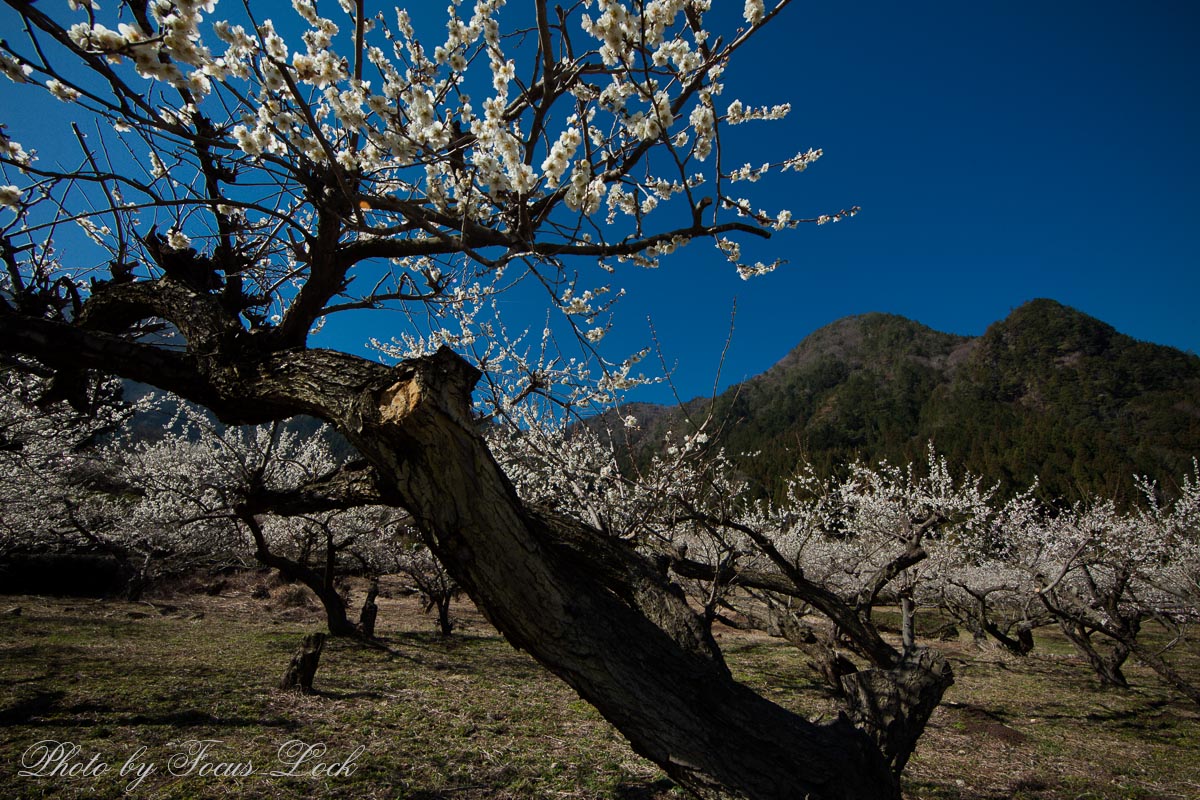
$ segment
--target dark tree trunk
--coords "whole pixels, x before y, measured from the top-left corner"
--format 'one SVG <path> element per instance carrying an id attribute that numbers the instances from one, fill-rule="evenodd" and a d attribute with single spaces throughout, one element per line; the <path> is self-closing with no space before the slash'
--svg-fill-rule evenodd
<path id="1" fill-rule="evenodd" d="M 1020 655 L 1027 655 L 1032 652 L 1035 646 L 1033 635 L 1033 628 L 1032 624 L 1025 622 L 1017 624 L 1016 631 L 1016 635 L 1017 647 L 1015 652 Z"/>
<path id="2" fill-rule="evenodd" d="M 1163 680 L 1189 698 L 1194 703 L 1200 706 L 1200 687 L 1186 679 L 1179 671 L 1174 668 L 1157 653 L 1144 646 L 1135 639 L 1130 642 L 1130 648 L 1139 660 L 1158 674 Z"/>
<path id="3" fill-rule="evenodd" d="M 1075 645 L 1085 656 L 1100 680 L 1101 686 L 1125 689 L 1130 688 L 1121 668 L 1131 653 L 1168 684 L 1183 694 L 1194 703 L 1200 706 L 1200 688 L 1188 680 L 1158 653 L 1144 645 L 1138 638 L 1142 621 L 1136 617 L 1128 616 L 1116 619 L 1116 624 L 1105 626 L 1100 633 L 1111 642 L 1106 655 L 1091 640 L 1093 631 L 1078 621 L 1060 620 L 1060 626 Z"/>
<path id="4" fill-rule="evenodd" d="M 1002 585 L 982 590 L 976 590 L 962 583 L 955 583 L 974 600 L 963 608 L 959 604 L 943 598 L 942 608 L 965 625 L 972 634 L 975 645 L 981 649 L 989 636 L 1009 652 L 1015 655 L 1024 656 L 1034 649 L 1033 624 L 1027 618 L 1015 624 L 1015 632 L 1012 624 L 1002 627 L 993 620 L 989 612 L 988 596 L 996 592 L 1007 590 L 1006 586 Z"/>
<path id="5" fill-rule="evenodd" d="M 345 637 L 355 637 L 359 631 L 354 624 L 349 621 L 344 598 L 332 587 L 323 585 L 318 589 L 314 589 L 318 596 L 325 612 L 327 625 L 330 635 Z M 299 579 L 304 582 L 303 578 Z"/>
<path id="6" fill-rule="evenodd" d="M 125 599 L 131 602 L 137 602 L 141 600 L 144 594 L 147 583 L 147 574 L 148 565 L 144 563 L 141 567 L 133 567 L 125 588 Z"/>
<path id="7" fill-rule="evenodd" d="M 298 580 L 317 596 L 325 612 L 329 635 L 343 637 L 356 637 L 360 631 L 349 621 L 345 601 L 333 585 L 328 573 L 322 574 L 302 564 L 270 551 L 260 524 L 246 506 L 236 510 L 239 518 L 250 530 L 256 544 L 255 558 L 265 566 L 277 569 L 285 579 Z"/>
<path id="8" fill-rule="evenodd" d="M 845 709 L 857 728 L 868 733 L 876 743 L 897 778 L 912 754 L 929 718 L 940 703 L 945 692 L 953 683 L 953 675 L 948 663 L 937 651 L 917 647 L 913 639 L 913 611 L 911 599 L 903 598 L 905 648 L 899 661 L 894 667 L 859 670 L 850 660 L 793 615 L 781 616 L 782 635 L 809 655 L 814 668 L 839 696 Z"/>
<path id="9" fill-rule="evenodd" d="M 1015 629 L 1015 635 L 1009 635 L 994 623 L 985 620 L 985 630 L 1010 653 L 1020 656 L 1028 655 L 1034 649 L 1033 626 L 1027 622 L 1018 623 Z"/>
<path id="10" fill-rule="evenodd" d="M 902 619 L 901 626 L 902 646 L 905 653 L 912 651 L 916 648 L 915 629 L 915 603 L 911 596 L 904 595 L 900 598 L 901 604 L 901 613 Z"/>
<path id="11" fill-rule="evenodd" d="M 280 682 L 280 688 L 284 690 L 298 690 L 304 693 L 313 693 L 313 682 L 325 641 L 325 634 L 319 632 L 306 635 L 299 648 L 293 655 L 289 664 Z"/>
<path id="12" fill-rule="evenodd" d="M 1121 668 L 1131 652 L 1146 666 L 1153 670 L 1166 682 L 1200 706 L 1200 689 L 1162 658 L 1161 654 L 1146 647 L 1139 639 L 1143 620 L 1138 612 L 1123 613 L 1119 603 L 1120 592 L 1100 593 L 1093 581 L 1090 586 L 1093 596 L 1107 613 L 1107 620 L 1096 617 L 1079 608 L 1064 607 L 1046 592 L 1040 593 L 1043 604 L 1057 620 L 1062 630 L 1088 661 L 1100 680 L 1102 687 L 1129 688 Z M 1108 654 L 1102 654 L 1090 638 L 1097 632 L 1111 643 Z"/>
<path id="13" fill-rule="evenodd" d="M 378 611 L 378 607 L 375 601 L 378 595 L 379 589 L 377 580 L 372 580 L 368 592 L 367 597 L 360 612 L 359 627 L 363 635 L 368 638 L 373 638 L 374 634 Z"/>
<path id="14" fill-rule="evenodd" d="M 1129 685 L 1122 668 L 1130 652 L 1129 648 L 1121 642 L 1113 641 L 1107 653 L 1102 653 L 1092 639 L 1092 632 L 1080 624 L 1069 620 L 1060 620 L 1060 628 L 1080 653 L 1084 656 L 1096 675 L 1102 688 L 1128 689 Z"/>
<path id="15" fill-rule="evenodd" d="M 450 615 L 450 608 L 454 595 L 458 592 L 457 588 L 453 589 L 447 589 L 442 585 L 435 588 L 426 583 L 426 587 L 421 589 L 421 599 L 424 605 L 423 610 L 426 614 L 436 610 L 436 621 L 438 632 L 441 636 L 446 637 L 452 634 L 454 625 Z"/>
<path id="16" fill-rule="evenodd" d="M 439 634 L 444 637 L 450 636 L 453 630 L 453 622 L 450 616 L 450 609 L 452 598 L 451 593 L 442 593 L 433 599 L 437 608 L 438 624 Z"/>
<path id="17" fill-rule="evenodd" d="M 624 733 L 636 751 L 660 765 L 672 778 L 700 796 L 763 798 L 899 798 L 898 783 L 870 739 L 843 720 L 816 725 L 767 701 L 732 679 L 716 646 L 686 602 L 645 559 L 627 545 L 569 521 L 540 517 L 525 509 L 479 437 L 469 410 L 469 394 L 479 374 L 447 350 L 434 357 L 403 365 L 355 410 L 359 416 L 345 427 L 345 434 L 393 483 L 436 555 L 506 637 L 560 676 Z"/>
<path id="18" fill-rule="evenodd" d="M 906 649 L 900 664 L 889 670 L 878 669 L 864 670 L 843 676 L 841 680 L 850 715 L 857 727 L 869 733 L 885 755 L 895 775 L 899 776 L 915 748 L 929 718 L 940 703 L 945 692 L 953 682 L 952 673 L 945 659 L 935 651 L 922 648 Z"/>

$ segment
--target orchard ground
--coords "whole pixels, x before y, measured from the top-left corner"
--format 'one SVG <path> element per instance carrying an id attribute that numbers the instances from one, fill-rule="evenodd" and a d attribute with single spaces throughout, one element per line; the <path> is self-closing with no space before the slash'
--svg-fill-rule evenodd
<path id="1" fill-rule="evenodd" d="M 248 573 L 205 587 L 219 595 L 180 591 L 141 603 L 21 596 L 0 600 L 0 782 L 12 798 L 419 798 L 423 800 L 505 798 L 671 798 L 684 796 L 653 764 L 634 755 L 619 733 L 562 683 L 504 641 L 467 601 L 455 606 L 459 632 L 442 640 L 415 598 L 386 591 L 380 600 L 379 629 L 386 651 L 331 639 L 310 696 L 278 691 L 275 684 L 304 633 L 322 628 L 322 616 L 298 587 L 270 584 L 270 598 L 252 599 L 251 590 L 271 583 L 264 574 Z M 938 643 L 951 658 L 957 677 L 904 775 L 905 798 L 1003 799 L 1012 798 L 1200 798 L 1200 710 L 1170 691 L 1150 670 L 1130 664 L 1131 691 L 1099 691 L 1088 667 L 1053 629 L 1041 629 L 1035 654 L 1021 659 L 962 640 Z M 737 676 L 773 700 L 811 716 L 837 713 L 800 652 L 782 640 L 720 627 L 717 635 Z M 38 772 L 29 748 L 42 740 L 78 744 L 75 775 L 20 776 L 22 758 Z M 1200 678 L 1200 645 L 1189 641 L 1173 652 L 1175 661 L 1193 680 Z M 170 775 L 167 760 L 201 740 L 214 740 L 200 757 L 185 757 Z M 327 747 L 280 760 L 280 749 L 290 741 Z M 366 585 L 355 584 L 351 607 L 361 604 Z M 138 785 L 136 765 L 156 767 Z"/>

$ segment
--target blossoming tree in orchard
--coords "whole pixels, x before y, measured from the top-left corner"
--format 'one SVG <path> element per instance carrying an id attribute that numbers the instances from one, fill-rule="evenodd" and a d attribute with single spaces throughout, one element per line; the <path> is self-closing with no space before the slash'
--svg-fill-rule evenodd
<path id="1" fill-rule="evenodd" d="M 152 549 L 147 539 L 128 541 L 111 535 L 119 526 L 126 505 L 111 498 L 109 469 L 104 465 L 103 440 L 122 425 L 130 412 L 115 401 L 120 394 L 119 382 L 108 380 L 95 382 L 74 398 L 86 411 L 75 410 L 64 400 L 52 397 L 46 377 L 22 370 L 35 366 L 23 361 L 22 369 L 0 368 L 0 475 L 0 554 L 98 551 L 115 557 L 130 574 L 136 576 Z"/>
<path id="2" fill-rule="evenodd" d="M 162 531 L 163 553 L 208 552 L 224 555 L 229 562 L 256 562 L 278 570 L 287 579 L 300 581 L 314 593 L 324 609 L 330 634 L 344 636 L 357 635 L 335 581 L 349 569 L 371 572 L 385 559 L 405 515 L 393 509 L 370 505 L 352 485 L 341 485 L 336 503 L 321 495 L 321 488 L 332 475 L 344 480 L 356 470 L 342 470 L 321 432 L 306 436 L 277 424 L 240 427 L 220 427 L 193 408 L 180 404 L 167 434 L 150 442 L 131 443 L 118 441 L 106 451 L 115 468 L 114 481 L 122 482 L 140 495 L 120 529 L 129 537 L 144 531 Z"/>
<path id="3" fill-rule="evenodd" d="M 439 631 L 450 634 L 449 603 L 461 590 L 412 529 L 410 518 L 401 510 L 376 504 L 377 495 L 363 464 L 335 458 L 325 431 L 303 434 L 299 428 L 274 424 L 236 427 L 221 426 L 192 407 L 159 395 L 142 404 L 141 412 L 157 405 L 158 416 L 173 416 L 164 435 L 140 443 L 120 436 L 94 455 L 106 466 L 110 491 L 123 492 L 122 518 L 95 538 L 117 548 L 152 538 L 156 545 L 152 552 L 158 572 L 214 564 L 260 564 L 277 570 L 286 579 L 301 582 L 321 601 L 331 635 L 359 637 L 363 632 L 351 622 L 339 579 L 350 573 L 369 575 L 402 574 L 438 614 Z"/>
<path id="4" fill-rule="evenodd" d="M 916 604 L 927 601 L 947 568 L 956 542 L 968 537 L 991 516 L 992 491 L 982 490 L 976 477 L 954 478 L 947 464 L 930 451 L 927 467 L 853 464 L 843 478 L 821 478 L 803 464 L 789 481 L 785 498 L 775 503 L 729 502 L 731 479 L 715 483 L 717 496 L 707 502 L 694 491 L 679 500 L 685 509 L 679 516 L 694 523 L 686 538 L 687 550 L 670 561 L 676 574 L 720 583 L 765 602 L 772 611 L 770 626 L 809 653 L 814 666 L 840 698 L 849 717 L 875 738 L 895 772 L 903 769 L 929 717 L 952 682 L 951 669 L 937 650 L 917 644 L 913 622 Z M 873 609 L 884 601 L 901 606 L 903 632 L 899 650 L 882 636 Z"/>
<path id="5" fill-rule="evenodd" d="M 601 357 L 606 305 L 630 264 L 650 265 L 687 243 L 715 245 L 747 277 L 772 265 L 742 263 L 739 242 L 796 224 L 789 212 L 758 208 L 737 191 L 761 169 L 727 171 L 735 155 L 722 150 L 727 126 L 783 114 L 787 108 L 750 108 L 725 94 L 721 73 L 781 10 L 748 0 L 738 29 L 710 33 L 708 2 L 690 0 L 574 5 L 560 11 L 539 0 L 506 31 L 499 1 L 451 7 L 444 35 L 422 42 L 407 13 L 347 1 L 329 17 L 304 0 L 272 23 L 247 3 L 214 20 L 215 2 L 36 3 L 8 0 L 7 30 L 23 30 L 22 39 L 4 42 L 0 71 L 69 104 L 79 120 L 41 161 L 11 115 L 0 148 L 1 233 L 0 348 L 56 369 L 56 388 L 68 397 L 90 369 L 151 383 L 207 407 L 226 423 L 266 423 L 306 412 L 332 423 L 368 461 L 382 500 L 409 511 L 431 547 L 504 635 L 570 684 L 619 728 L 637 750 L 698 796 L 896 798 L 899 786 L 875 740 L 845 719 L 813 724 L 734 682 L 713 638 L 664 576 L 623 541 L 526 507 L 491 456 L 472 412 L 472 391 L 483 376 L 498 405 L 547 397 L 569 405 L 602 400 L 630 380 L 631 361 Z M 387 335 L 404 319 L 414 351 L 393 368 L 350 354 L 309 347 L 310 333 L 334 313 L 390 307 Z M 525 287 L 545 293 L 553 335 L 580 354 L 570 358 L 513 335 L 493 311 L 496 294 Z M 820 153 L 779 154 L 776 168 L 801 170 Z M 147 336 L 166 325 L 182 346 Z"/>
<path id="6" fill-rule="evenodd" d="M 1200 516 L 1200 467 L 1190 476 L 1184 477 L 1177 495 L 1170 503 L 1160 500 L 1158 488 L 1142 478 L 1143 504 L 1121 512 L 1111 500 L 1094 498 L 1056 514 L 1026 515 L 1026 525 L 1009 528 L 1005 559 L 1028 574 L 1032 594 L 1091 665 L 1102 685 L 1125 688 L 1128 684 L 1121 667 L 1131 654 L 1192 701 L 1200 704 L 1200 690 L 1163 657 L 1167 650 L 1182 640 L 1186 627 L 1200 619 L 1197 589 L 1200 584 L 1200 537 L 1196 524 Z M 1159 625 L 1168 635 L 1166 647 L 1146 644 L 1143 626 Z"/>

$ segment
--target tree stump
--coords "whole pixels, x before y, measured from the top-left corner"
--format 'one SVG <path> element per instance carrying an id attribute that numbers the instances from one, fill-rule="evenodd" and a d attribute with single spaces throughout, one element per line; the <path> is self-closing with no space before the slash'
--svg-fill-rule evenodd
<path id="1" fill-rule="evenodd" d="M 312 693 L 313 680 L 318 667 L 326 636 L 324 633 L 316 632 L 305 636 L 300 647 L 293 655 L 291 661 L 280 682 L 280 688 L 286 690 L 298 690 L 306 694 Z"/>
<path id="2" fill-rule="evenodd" d="M 375 601 L 379 591 L 378 580 L 373 580 L 370 585 L 366 600 L 360 612 L 359 626 L 363 635 L 369 638 L 373 638 L 378 611 L 378 607 Z"/>

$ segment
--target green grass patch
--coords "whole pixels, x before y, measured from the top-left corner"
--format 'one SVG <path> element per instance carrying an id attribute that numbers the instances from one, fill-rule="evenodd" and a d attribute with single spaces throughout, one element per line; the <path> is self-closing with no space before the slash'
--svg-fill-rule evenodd
<path id="1" fill-rule="evenodd" d="M 11 597 L 5 605 L 22 607 L 0 623 L 0 781 L 6 797 L 37 798 L 401 798 L 408 800 L 507 798 L 681 798 L 658 768 L 634 755 L 622 737 L 571 690 L 497 635 L 472 609 L 457 609 L 465 632 L 443 640 L 411 601 L 392 598 L 381 603 L 380 628 L 387 652 L 331 639 L 323 656 L 313 696 L 281 692 L 274 687 L 303 634 L 322 627 L 314 611 L 280 612 L 239 593 L 232 596 L 171 598 L 169 605 Z M 1200 711 L 1171 693 L 1149 670 L 1130 664 L 1130 692 L 1099 692 L 1086 667 L 1052 632 L 1042 631 L 1034 656 L 1023 659 L 957 642 L 944 643 L 958 676 L 905 774 L 908 798 L 1184 798 L 1200 796 Z M 836 714 L 836 705 L 805 664 L 803 655 L 782 640 L 723 630 L 719 639 L 738 678 L 776 702 L 815 717 Z M 100 774 L 21 776 L 43 741 L 77 745 L 76 771 L 105 762 Z M 288 741 L 326 748 L 289 776 L 278 752 Z M 133 789 L 136 772 L 119 773 L 127 761 L 156 767 Z M 1199 661 L 1193 648 L 1175 660 L 1195 678 Z M 201 759 L 196 756 L 199 741 L 210 741 Z"/>

